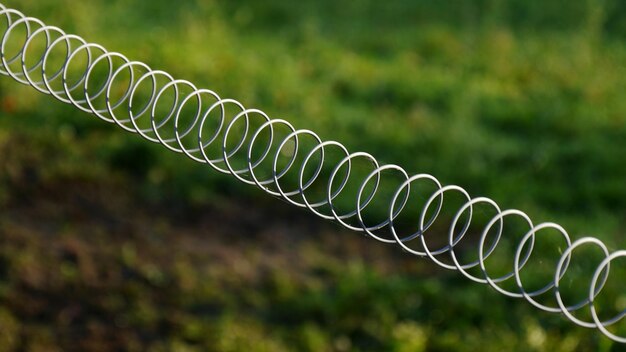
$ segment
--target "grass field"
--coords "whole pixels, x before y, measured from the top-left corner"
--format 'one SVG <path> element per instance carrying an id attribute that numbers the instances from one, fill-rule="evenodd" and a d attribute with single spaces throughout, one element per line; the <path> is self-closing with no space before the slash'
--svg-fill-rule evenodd
<path id="1" fill-rule="evenodd" d="M 491 289 L 468 282 L 459 275 L 300 212 L 217 173 L 2 77 L 0 84 L 0 351 L 142 351 L 287 351 L 554 350 L 559 351 L 620 350 L 598 332 L 577 327 L 562 318 L 539 312 L 526 303 L 504 298 Z M 139 1 L 2 0 L 7 5 L 197 84 L 320 134 L 323 138 L 341 141 L 351 149 L 370 152 L 384 162 L 400 164 L 412 173 L 429 172 L 445 183 L 462 185 L 473 194 L 493 197 L 505 208 L 521 208 L 539 221 L 557 221 L 576 236 L 593 235 L 604 239 L 612 250 L 626 247 L 626 5 L 619 1 L 426 1 L 255 1 L 165 0 Z M 613 278 L 615 310 L 626 309 L 622 268 Z"/>

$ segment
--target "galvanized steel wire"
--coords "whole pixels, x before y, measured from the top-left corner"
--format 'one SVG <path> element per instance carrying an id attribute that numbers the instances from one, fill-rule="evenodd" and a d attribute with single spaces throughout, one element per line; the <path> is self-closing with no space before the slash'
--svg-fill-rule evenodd
<path id="1" fill-rule="evenodd" d="M 444 268 L 458 272 L 474 282 L 489 285 L 505 296 L 526 300 L 540 310 L 561 314 L 579 326 L 598 329 L 611 339 L 626 344 L 626 336 L 619 336 L 608 329 L 625 317 L 626 309 L 608 319 L 600 320 L 595 302 L 610 276 L 610 264 L 626 256 L 626 250 L 610 251 L 606 244 L 597 238 L 586 237 L 573 240 L 565 229 L 556 223 L 535 224 L 527 214 L 519 210 L 502 210 L 495 201 L 484 197 L 472 198 L 466 190 L 455 185 L 444 186 L 432 174 L 411 175 L 399 165 L 383 165 L 372 155 L 362 152 L 351 152 L 341 142 L 325 141 L 312 131 L 296 128 L 286 120 L 270 118 L 264 111 L 246 108 L 236 100 L 222 98 L 212 90 L 198 88 L 192 82 L 176 79 L 167 72 L 153 69 L 144 63 L 131 60 L 119 53 L 108 51 L 103 47 L 0 4 L 1 39 L 0 54 L 0 72 L 74 107 L 176 152 L 282 199 L 297 207 L 305 208 L 322 218 L 334 221 L 351 230 L 363 233 L 381 242 L 395 244 L 415 256 L 427 258 Z M 565 245 L 549 283 L 540 289 L 526 290 L 521 273 L 531 259 L 536 240 L 542 234 L 557 233 Z M 566 304 L 563 298 L 561 280 L 566 275 L 574 252 L 584 246 L 599 249 L 604 256 L 592 276 L 585 298 L 578 302 Z M 528 231 L 516 244 L 511 271 L 503 275 L 494 275 L 487 269 L 486 260 L 495 251 L 505 234 L 505 219 L 515 217 L 528 225 Z M 380 183 L 390 172 L 402 180 L 389 203 L 386 219 L 374 225 L 369 225 L 363 211 L 375 198 Z M 465 199 L 452 218 L 445 244 L 437 249 L 430 248 L 426 233 L 441 213 L 445 197 L 454 194 Z M 482 229 L 477 246 L 477 260 L 462 262 L 459 248 L 472 223 L 474 210 L 479 206 L 491 207 L 495 214 Z M 427 183 L 436 189 L 424 202 L 416 218 L 417 230 L 402 234 L 395 222 L 411 201 L 409 196 L 410 188 Z M 354 163 L 363 161 L 372 164 L 372 171 L 357 184 L 358 191 L 353 210 L 342 213 L 334 203 L 348 185 Z M 311 200 L 312 185 L 322 182 L 326 186 L 324 199 Z M 342 155 L 330 173 L 323 171 L 330 152 Z M 297 172 L 297 186 L 289 188 L 284 180 L 288 172 Z M 271 164 L 271 174 L 263 176 L 259 170 L 267 163 Z M 589 309 L 590 319 L 583 320 L 574 313 Z M 555 303 L 547 304 L 538 296 L 552 295 Z M 303 151 L 304 138 L 314 145 Z M 245 165 L 234 165 L 244 155 Z"/>

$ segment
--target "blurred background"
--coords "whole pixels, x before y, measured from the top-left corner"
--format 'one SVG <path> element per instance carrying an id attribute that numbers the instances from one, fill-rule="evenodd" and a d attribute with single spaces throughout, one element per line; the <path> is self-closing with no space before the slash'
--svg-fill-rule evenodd
<path id="1" fill-rule="evenodd" d="M 525 302 L 510 299 L 423 260 L 318 219 L 215 172 L 4 77 L 0 81 L 0 351 L 381 351 L 619 350 L 598 332 L 581 328 L 560 317 L 538 311 Z M 313 129 L 324 139 L 342 141 L 351 151 L 363 150 L 415 173 L 427 171 L 446 184 L 461 184 L 473 194 L 494 197 L 502 206 L 526 210 L 535 220 L 561 222 L 574 236 L 591 235 L 603 238 L 612 250 L 626 247 L 626 3 L 618 0 L 399 1 L 161 0 L 1 0 L 6 5 L 182 78 L 294 123 L 296 127 Z M 613 297 L 619 310 L 626 307 L 622 281 L 620 296 Z"/>

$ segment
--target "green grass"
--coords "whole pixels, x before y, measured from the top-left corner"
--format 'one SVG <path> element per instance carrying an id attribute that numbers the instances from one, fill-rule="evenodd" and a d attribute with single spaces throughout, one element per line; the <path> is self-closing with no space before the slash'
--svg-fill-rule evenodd
<path id="1" fill-rule="evenodd" d="M 252 203 L 252 209 L 278 206 L 258 192 L 55 101 L 5 78 L 0 81 L 0 326 L 1 350 L 70 349 L 72 339 L 79 335 L 82 349 L 172 350 L 292 350 L 444 350 L 611 349 L 607 339 L 477 286 L 409 257 L 397 263 L 395 251 L 383 249 L 379 259 L 367 257 L 368 248 L 382 245 L 310 221 L 280 230 L 285 217 L 300 216 L 289 212 L 267 213 L 275 227 L 206 226 L 203 215 L 217 222 L 227 213 L 235 224 L 242 209 L 227 204 Z M 462 185 L 473 195 L 491 196 L 505 208 L 521 208 L 539 221 L 559 221 L 575 236 L 590 235 L 604 238 L 612 249 L 623 248 L 626 205 L 626 11 L 621 1 L 489 1 L 457 2 L 398 1 L 390 3 L 371 1 L 192 1 L 98 1 L 4 0 L 6 4 L 140 61 L 257 108 L 357 150 L 370 152 L 384 162 L 400 164 L 412 173 L 430 172 L 445 183 Z M 228 238 L 228 255 L 248 263 L 247 273 L 226 259 L 194 253 L 185 242 L 208 241 L 202 248 L 222 248 L 209 236 Z M 293 243 L 264 247 L 274 231 L 306 234 Z M 348 255 L 327 250 L 337 235 L 359 248 Z M 101 286 L 91 284 L 85 266 L 115 276 Z M 65 241 L 79 244 L 71 251 L 102 260 L 64 260 Z M 29 312 L 21 298 L 33 294 L 45 303 Z M 71 302 L 77 301 L 77 318 L 61 323 Z M 305 264 L 291 267 L 285 257 L 296 251 Z M 180 255 L 169 256 L 166 248 L 179 245 Z M 48 277 L 44 282 L 28 281 L 30 276 Z M 269 270 L 260 263 L 283 263 Z M 107 216 L 85 216 L 87 209 Z"/>

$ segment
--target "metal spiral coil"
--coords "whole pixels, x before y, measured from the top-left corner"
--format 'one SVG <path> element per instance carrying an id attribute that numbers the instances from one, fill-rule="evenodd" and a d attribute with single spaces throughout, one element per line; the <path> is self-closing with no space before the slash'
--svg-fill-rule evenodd
<path id="1" fill-rule="evenodd" d="M 543 311 L 562 314 L 577 325 L 588 328 L 597 328 L 614 341 L 626 344 L 626 336 L 620 336 L 609 330 L 610 326 L 622 320 L 626 314 L 626 308 L 609 319 L 601 319 L 594 303 L 609 278 L 610 264 L 620 258 L 626 257 L 626 250 L 610 251 L 602 241 L 591 236 L 573 241 L 563 227 L 554 223 L 534 224 L 528 215 L 518 210 L 502 210 L 495 201 L 484 197 L 473 198 L 462 187 L 444 186 L 433 176 L 426 174 L 411 175 L 400 166 L 380 164 L 372 155 L 362 152 L 351 153 L 339 142 L 322 140 L 314 131 L 294 128 L 287 120 L 269 118 L 263 111 L 246 108 L 236 100 L 222 98 L 211 90 L 198 88 L 189 81 L 176 79 L 166 72 L 153 69 L 141 62 L 130 60 L 120 53 L 113 52 L 41 21 L 0 5 L 0 18 L 3 26 L 0 53 L 0 72 L 41 92 L 154 142 L 226 174 L 324 218 L 385 243 L 394 243 L 413 255 L 428 258 L 444 268 L 457 271 L 472 281 L 490 286 L 504 295 L 525 300 Z M 540 234 L 558 233 L 565 245 L 550 281 L 540 289 L 532 290 L 525 289 L 521 273 L 529 262 Z M 584 299 L 574 303 L 565 303 L 561 282 L 570 267 L 573 252 L 584 246 L 592 246 L 602 251 L 603 257 L 592 276 Z M 486 263 L 504 238 L 505 218 L 520 218 L 528 228 L 524 236 L 517 240 L 511 271 L 503 275 L 491 274 Z M 441 215 L 445 197 L 454 194 L 465 199 L 452 218 L 445 243 L 435 250 L 428 244 L 426 233 Z M 389 203 L 386 219 L 376 224 L 368 224 L 364 211 L 376 197 L 381 183 L 392 173 L 401 178 Z M 423 205 L 417 215 L 417 230 L 401 233 L 397 224 L 399 216 L 414 202 L 409 195 L 411 188 L 427 184 L 437 189 L 422 201 Z M 467 238 L 479 206 L 491 208 L 495 213 L 478 232 L 477 259 L 467 263 L 460 259 L 467 253 Z M 353 210 L 341 212 L 336 202 L 354 177 L 352 170 L 357 162 L 371 164 L 372 170 L 357 182 L 358 188 Z M 314 184 L 324 186 L 324 196 L 314 201 L 311 195 Z M 330 153 L 340 154 L 340 158 L 328 168 Z M 586 309 L 590 317 L 583 319 L 576 313 Z M 287 174 L 298 182 L 289 188 Z M 270 164 L 271 171 L 263 176 L 261 170 Z M 553 298 L 553 304 L 547 304 L 540 296 Z M 304 151 L 305 140 L 314 145 Z"/>

